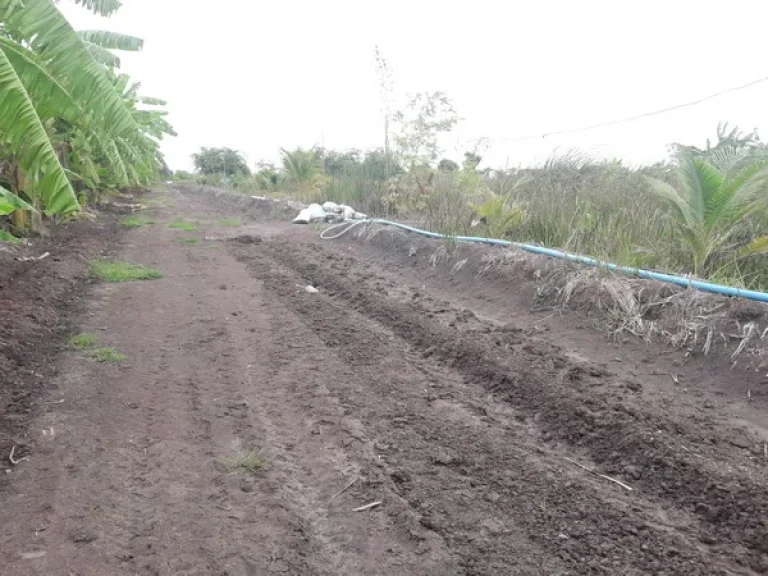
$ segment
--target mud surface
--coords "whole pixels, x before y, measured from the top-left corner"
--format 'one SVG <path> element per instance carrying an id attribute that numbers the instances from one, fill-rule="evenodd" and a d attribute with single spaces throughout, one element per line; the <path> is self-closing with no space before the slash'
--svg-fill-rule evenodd
<path id="1" fill-rule="evenodd" d="M 17 446 L 18 465 L 5 461 L 0 558 L 3 574 L 171 574 L 464 575 L 519 574 L 768 574 L 768 466 L 765 374 L 719 361 L 625 339 L 611 340 L 580 317 L 531 311 L 532 284 L 519 278 L 478 272 L 472 263 L 439 265 L 440 245 L 387 231 L 321 242 L 317 231 L 268 219 L 260 206 L 174 188 L 152 194 L 150 208 L 157 225 L 118 234 L 110 218 L 70 229 L 50 263 L 21 280 L 14 263 L 0 271 L 0 298 L 17 306 L 2 322 L 2 450 Z M 118 258 L 161 269 L 164 278 L 149 282 L 88 286 L 83 279 L 84 259 L 109 249 L 114 243 Z M 91 332 L 129 358 L 120 364 L 98 364 L 86 353 L 62 349 L 63 337 L 74 330 Z M 263 468 L 234 469 L 233 457 L 258 452 Z M 197 225 L 196 231 L 172 230 L 167 224 L 180 217 Z M 236 215 L 240 227 L 223 219 Z"/>
<path id="2" fill-rule="evenodd" d="M 66 226 L 52 227 L 45 238 L 33 238 L 23 245 L 0 244 L 0 386 L 0 454 L 5 462 L 12 448 L 16 447 L 14 457 L 23 457 L 28 449 L 23 440 L 33 408 L 48 390 L 50 381 L 56 378 L 58 370 L 55 360 L 79 320 L 90 292 L 91 283 L 87 276 L 87 262 L 93 258 L 107 257 L 122 235 L 119 225 L 120 209 L 99 210 L 97 219 L 80 221 Z M 0 475 L 0 487 L 8 479 Z"/>

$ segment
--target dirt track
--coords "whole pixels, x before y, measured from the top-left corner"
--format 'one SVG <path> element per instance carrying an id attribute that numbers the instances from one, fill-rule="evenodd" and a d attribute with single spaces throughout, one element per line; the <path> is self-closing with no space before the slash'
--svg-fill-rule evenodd
<path id="1" fill-rule="evenodd" d="M 153 194 L 171 199 L 173 207 L 153 208 L 154 227 L 122 232 L 107 224 L 64 242 L 59 260 L 41 263 L 30 287 L 62 275 L 83 302 L 62 293 L 36 304 L 43 311 L 70 299 L 64 319 L 36 313 L 53 331 L 28 336 L 40 349 L 13 357 L 27 372 L 0 388 L 4 429 L 25 459 L 1 479 L 0 573 L 11 575 L 228 574 L 391 575 L 768 574 L 768 417 L 768 382 L 762 373 L 729 370 L 730 362 L 683 358 L 683 354 L 630 341 L 616 345 L 575 318 L 531 313 L 529 284 L 477 277 L 469 268 L 430 266 L 441 245 L 385 231 L 365 242 L 350 235 L 332 242 L 319 241 L 317 231 L 265 219 L 261 213 L 239 213 L 246 226 L 230 229 L 217 223 L 239 209 L 206 196 L 177 189 Z M 114 241 L 117 257 L 163 270 L 161 281 L 85 287 L 72 242 L 90 245 L 89 257 Z M 123 365 L 98 365 L 77 352 L 48 350 L 75 324 L 131 358 Z M 218 462 L 245 446 L 261 448 L 267 465 L 258 473 L 232 474 Z M 179 216 L 199 222 L 197 232 L 172 231 L 166 225 Z M 25 324 L 3 336 L 22 338 L 33 329 Z M 216 237 L 194 245 L 177 241 L 185 237 Z M 352 510 L 373 501 L 382 503 L 366 512 Z"/>

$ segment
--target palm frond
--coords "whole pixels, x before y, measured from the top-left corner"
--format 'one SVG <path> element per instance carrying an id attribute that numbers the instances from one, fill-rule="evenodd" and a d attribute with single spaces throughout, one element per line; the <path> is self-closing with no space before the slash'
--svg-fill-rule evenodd
<path id="1" fill-rule="evenodd" d="M 712 198 L 717 192 L 723 181 L 723 174 L 714 166 L 702 158 L 688 154 L 683 156 L 680 163 L 680 177 L 685 200 L 698 221 L 703 223 L 706 218 L 707 210 Z"/>
<path id="2" fill-rule="evenodd" d="M 708 157 L 708 161 L 722 173 L 727 176 L 742 168 L 745 162 L 749 162 L 749 159 L 752 155 L 750 149 L 738 148 L 734 146 L 724 146 L 724 147 L 713 150 Z"/>
<path id="3" fill-rule="evenodd" d="M 736 258 L 744 258 L 759 254 L 768 254 L 768 234 L 754 239 L 736 253 Z"/>
<path id="4" fill-rule="evenodd" d="M 768 204 L 768 161 L 764 160 L 746 166 L 731 178 L 725 180 L 720 188 L 712 199 L 707 217 L 707 225 L 711 228 L 719 225 L 738 221 L 764 206 Z"/>
<path id="5" fill-rule="evenodd" d="M 25 175 L 34 182 L 34 189 L 26 192 L 39 196 L 44 201 L 47 213 L 66 213 L 78 210 L 79 205 L 75 194 L 51 143 L 29 95 L 4 50 L 0 50 L 0 124 L 0 130 L 13 146 L 21 168 Z"/>
<path id="6" fill-rule="evenodd" d="M 646 177 L 653 191 L 674 211 L 676 219 L 679 223 L 689 228 L 698 228 L 700 224 L 698 217 L 685 198 L 671 185 L 663 181 L 650 177 Z"/>

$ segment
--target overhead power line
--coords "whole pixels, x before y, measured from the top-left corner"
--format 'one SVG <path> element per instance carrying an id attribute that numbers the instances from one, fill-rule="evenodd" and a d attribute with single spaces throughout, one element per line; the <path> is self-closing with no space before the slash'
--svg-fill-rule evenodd
<path id="1" fill-rule="evenodd" d="M 495 139 L 496 141 L 505 142 L 518 142 L 536 139 L 546 138 L 551 136 L 575 133 L 586 131 L 608 126 L 630 122 L 645 118 L 670 112 L 684 108 L 694 106 L 729 93 L 740 91 L 751 87 L 763 82 L 768 81 L 768 77 L 763 77 L 743 85 L 722 90 L 699 99 L 669 107 L 616 120 L 602 122 L 577 128 L 554 131 L 541 134 L 525 136 L 517 138 L 509 138 Z"/>

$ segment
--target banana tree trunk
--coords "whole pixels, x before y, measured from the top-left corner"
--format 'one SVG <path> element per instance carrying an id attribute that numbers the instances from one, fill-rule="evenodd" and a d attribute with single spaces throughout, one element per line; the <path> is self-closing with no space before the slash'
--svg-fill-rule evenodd
<path id="1" fill-rule="evenodd" d="M 40 209 L 40 199 L 36 197 L 31 199 L 31 203 L 37 210 L 36 214 L 23 210 L 15 210 L 10 216 L 11 223 L 16 234 L 22 234 L 30 232 L 37 234 L 44 234 L 45 230 Z M 20 192 L 24 190 L 26 186 L 26 178 L 20 168 L 16 165 L 13 170 L 13 174 L 11 190 L 15 195 L 20 196 Z"/>
<path id="2" fill-rule="evenodd" d="M 15 210 L 10 216 L 11 223 L 15 232 L 22 233 L 28 229 L 29 223 L 28 212 L 21 210 Z M 23 180 L 23 175 L 18 165 L 19 164 L 14 164 L 12 171 L 11 186 L 10 191 L 14 194 L 18 196 Z"/>

